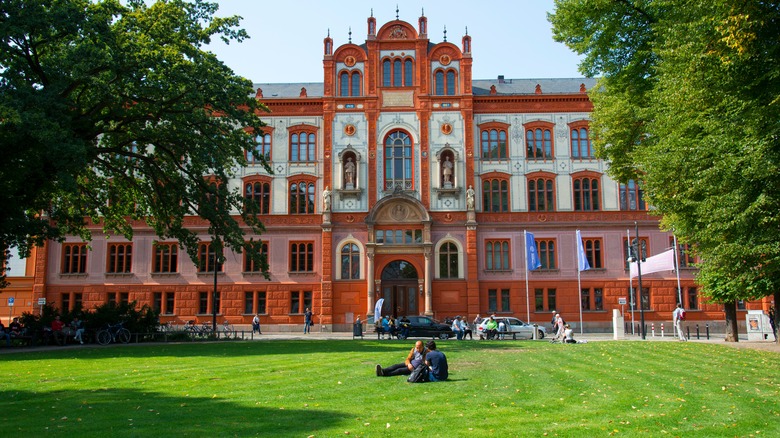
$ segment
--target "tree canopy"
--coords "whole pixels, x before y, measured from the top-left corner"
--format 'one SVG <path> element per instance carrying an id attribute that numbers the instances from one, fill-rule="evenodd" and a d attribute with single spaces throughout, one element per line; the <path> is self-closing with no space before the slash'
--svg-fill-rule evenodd
<path id="1" fill-rule="evenodd" d="M 200 0 L 162 0 L 149 5 L 140 0 L 4 0 L 0 9 L 0 152 L 4 161 L 0 174 L 0 247 L 16 247 L 26 256 L 32 246 L 73 234 L 90 239 L 87 219 L 102 224 L 106 232 L 132 237 L 133 221 L 145 220 L 161 238 L 176 238 L 196 262 L 198 235 L 185 226 L 184 217 L 198 215 L 203 218 L 219 254 L 224 246 L 239 251 L 249 248 L 253 257 L 259 257 L 253 245 L 245 242 L 244 233 L 263 231 L 254 205 L 245 203 L 239 191 L 229 192 L 225 182 L 246 163 L 245 153 L 255 154 L 255 134 L 263 125 L 258 114 L 267 109 L 255 100 L 251 82 L 237 75 L 203 46 L 215 38 L 239 43 L 249 35 L 238 27 L 240 17 L 217 18 L 217 5 Z M 262 155 L 255 156 L 269 170 Z"/>
<path id="2" fill-rule="evenodd" d="M 585 57 L 580 69 L 585 75 L 600 76 L 599 86 L 590 93 L 594 104 L 592 130 L 597 154 L 610 162 L 610 174 L 621 181 L 641 179 L 648 201 L 662 217 L 662 226 L 692 245 L 700 259 L 698 279 L 704 293 L 720 302 L 760 298 L 780 291 L 780 162 L 780 3 L 775 1 L 685 0 L 556 0 L 556 11 L 549 16 L 557 39 Z"/>

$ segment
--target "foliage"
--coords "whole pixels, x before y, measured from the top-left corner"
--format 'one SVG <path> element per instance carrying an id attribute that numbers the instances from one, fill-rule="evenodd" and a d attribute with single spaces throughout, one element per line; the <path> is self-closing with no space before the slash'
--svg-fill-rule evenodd
<path id="1" fill-rule="evenodd" d="M 439 342 L 450 366 L 450 381 L 409 385 L 403 377 L 378 378 L 373 374 L 376 363 L 386 366 L 402 361 L 412 342 L 335 340 L 331 341 L 268 341 L 118 346 L 0 354 L 0 384 L 7 396 L 0 398 L 0 416 L 5 428 L 19 435 L 50 434 L 77 436 L 258 436 L 526 436 L 772 436 L 780 433 L 780 377 L 776 371 L 778 354 L 704 343 L 622 341 L 567 345 L 538 342 Z"/>
<path id="2" fill-rule="evenodd" d="M 780 195 L 780 49 L 780 3 L 758 2 L 655 0 L 650 1 L 557 0 L 555 13 L 550 17 L 557 40 L 586 55 L 582 68 L 587 74 L 603 74 L 599 88 L 592 91 L 595 144 L 598 154 L 610 161 L 610 175 L 621 181 L 641 177 L 648 202 L 663 216 L 662 226 L 673 231 L 683 243 L 691 243 L 701 262 L 697 280 L 703 287 L 703 292 L 719 302 L 761 298 L 780 289 L 780 213 L 777 208 Z"/>
<path id="3" fill-rule="evenodd" d="M 19 320 L 31 333 L 40 332 L 46 327 L 50 327 L 56 316 L 60 316 L 65 325 L 70 323 L 77 316 L 83 323 L 85 329 L 98 330 L 107 326 L 123 322 L 125 327 L 132 333 L 156 333 L 159 323 L 159 313 L 145 304 L 141 309 L 137 309 L 137 301 L 127 303 L 107 303 L 96 307 L 90 311 L 84 311 L 78 306 L 70 311 L 63 311 L 49 304 L 44 305 L 40 314 L 36 314 L 25 312 Z"/>
<path id="4" fill-rule="evenodd" d="M 160 238 L 176 238 L 197 264 L 197 234 L 185 226 L 185 216 L 202 216 L 218 251 L 227 246 L 239 252 L 245 247 L 244 231 L 262 232 L 256 206 L 244 203 L 240 192 L 210 182 L 225 182 L 246 163 L 245 153 L 255 154 L 255 133 L 264 125 L 257 114 L 268 109 L 254 99 L 251 81 L 238 76 L 202 46 L 215 38 L 239 42 L 248 37 L 244 30 L 237 28 L 240 17 L 216 18 L 217 5 L 200 0 L 162 0 L 149 5 L 141 0 L 6 0 L 0 10 L 0 153 L 5 160 L 0 172 L 0 248 L 18 247 L 23 258 L 32 246 L 73 233 L 89 241 L 88 219 L 110 232 L 130 238 L 134 221 L 145 220 Z M 250 256 L 259 260 L 262 255 L 250 249 Z M 264 156 L 255 156 L 269 171 Z"/>

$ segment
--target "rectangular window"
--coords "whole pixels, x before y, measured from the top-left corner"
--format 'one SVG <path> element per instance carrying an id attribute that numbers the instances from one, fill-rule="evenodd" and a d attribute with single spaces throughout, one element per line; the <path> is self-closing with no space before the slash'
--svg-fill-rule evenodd
<path id="1" fill-rule="evenodd" d="M 162 293 L 160 292 L 154 292 L 153 295 L 153 307 L 152 305 L 153 310 L 159 314 L 162 314 Z"/>
<path id="2" fill-rule="evenodd" d="M 291 292 L 290 311 L 291 314 L 298 314 L 302 313 L 301 304 L 301 293 L 302 292 L 298 291 Z"/>
<path id="3" fill-rule="evenodd" d="M 690 310 L 698 310 L 699 308 L 697 287 L 689 287 L 687 291 L 687 299 L 688 297 L 687 308 Z"/>
<path id="4" fill-rule="evenodd" d="M 199 292 L 199 308 L 198 313 L 201 314 L 208 314 L 209 294 L 209 292 Z"/>
<path id="5" fill-rule="evenodd" d="M 544 289 L 539 288 L 535 288 L 535 311 L 539 312 L 544 311 Z"/>
<path id="6" fill-rule="evenodd" d="M 257 292 L 257 306 L 256 313 L 261 314 L 265 314 L 267 313 L 266 304 L 266 292 L 264 291 L 259 291 L 261 292 Z"/>
<path id="7" fill-rule="evenodd" d="M 290 260 L 289 271 L 293 273 L 312 272 L 314 271 L 314 252 L 313 248 L 314 244 L 311 242 L 291 242 L 290 247 Z"/>
<path id="8" fill-rule="evenodd" d="M 746 310 L 746 302 L 743 300 L 738 300 L 737 303 L 737 310 Z"/>
<path id="9" fill-rule="evenodd" d="M 63 244 L 62 274 L 81 274 L 86 273 L 87 251 L 87 246 L 83 243 L 76 244 Z"/>
<path id="10" fill-rule="evenodd" d="M 246 249 L 243 254 L 244 262 L 244 272 L 261 272 L 262 270 L 261 262 L 258 260 L 254 260 L 248 255 Z M 268 242 L 252 242 L 259 247 L 255 248 L 263 255 L 268 255 Z"/>
<path id="11" fill-rule="evenodd" d="M 107 273 L 131 273 L 132 255 L 132 243 L 120 243 L 118 244 L 109 244 L 108 247 Z"/>
<path id="12" fill-rule="evenodd" d="M 311 309 L 313 308 L 312 303 L 312 296 L 313 296 L 311 291 L 304 291 L 303 293 L 303 297 L 304 309 L 307 308 Z"/>
<path id="13" fill-rule="evenodd" d="M 245 292 L 244 301 L 244 314 L 253 314 L 254 312 L 254 302 L 255 292 Z"/>
<path id="14" fill-rule="evenodd" d="M 686 268 L 693 267 L 695 262 L 691 249 L 690 245 L 686 244 L 678 244 L 678 249 L 677 254 L 679 266 L 681 268 Z M 674 247 L 674 237 L 670 235 L 669 239 L 670 247 Z"/>
<path id="15" fill-rule="evenodd" d="M 650 310 L 650 292 L 649 288 L 642 288 L 641 301 L 641 306 L 643 310 Z"/>
<path id="16" fill-rule="evenodd" d="M 110 292 L 107 294 L 107 298 L 106 303 L 110 306 L 116 306 L 118 301 L 117 298 L 117 293 L 115 292 Z"/>
<path id="17" fill-rule="evenodd" d="M 556 261 L 555 252 L 556 244 L 555 240 L 549 239 L 544 240 L 536 240 L 538 252 L 540 259 L 541 265 L 541 269 L 546 270 L 552 270 L 556 269 Z"/>
<path id="18" fill-rule="evenodd" d="M 590 310 L 590 289 L 581 289 L 581 308 L 583 311 Z"/>
<path id="19" fill-rule="evenodd" d="M 508 289 L 502 289 L 501 292 L 501 312 L 509 312 L 511 311 L 510 306 L 510 290 Z"/>
<path id="20" fill-rule="evenodd" d="M 129 303 L 129 293 L 127 292 L 121 292 L 123 293 L 119 293 L 119 303 L 124 305 L 128 305 Z"/>
<path id="21" fill-rule="evenodd" d="M 546 309 L 551 311 L 556 309 L 556 289 L 551 289 L 549 287 L 547 291 L 548 295 L 548 309 Z"/>
<path id="22" fill-rule="evenodd" d="M 490 313 L 497 312 L 497 290 L 495 289 L 489 289 L 488 292 L 488 310 Z"/>
<path id="23" fill-rule="evenodd" d="M 214 272 L 215 268 L 218 273 L 223 270 L 223 265 L 219 260 L 214 248 L 210 242 L 205 243 L 200 243 L 198 246 L 198 257 L 199 261 L 198 272 L 201 273 Z"/>
<path id="24" fill-rule="evenodd" d="M 81 309 L 83 304 L 83 297 L 82 293 L 75 293 L 74 296 L 74 309 Z"/>
<path id="25" fill-rule="evenodd" d="M 592 269 L 600 269 L 603 267 L 602 258 L 602 239 L 583 239 L 584 248 L 589 265 Z"/>
<path id="26" fill-rule="evenodd" d="M 627 238 L 623 238 L 623 251 L 624 269 L 629 270 L 629 259 L 632 255 L 632 251 L 631 246 L 636 239 L 631 237 L 631 241 Z M 639 244 L 640 250 L 643 252 L 645 259 L 648 246 L 648 237 L 639 237 L 640 246 Z"/>
<path id="27" fill-rule="evenodd" d="M 486 251 L 485 254 L 485 269 L 489 271 L 493 271 L 510 270 L 509 240 L 489 240 L 485 242 Z"/>
<path id="28" fill-rule="evenodd" d="M 167 292 L 164 294 L 165 300 L 165 306 L 163 310 L 163 314 L 169 315 L 173 315 L 175 312 L 175 292 Z"/>
<path id="29" fill-rule="evenodd" d="M 152 271 L 154 273 L 173 273 L 177 272 L 177 265 L 178 247 L 176 243 L 155 243 L 154 247 L 154 251 Z"/>
<path id="30" fill-rule="evenodd" d="M 61 308 L 62 308 L 64 312 L 65 310 L 69 311 L 70 309 L 70 294 L 68 293 L 63 293 L 61 296 L 62 304 Z"/>
<path id="31" fill-rule="evenodd" d="M 593 291 L 593 298 L 594 310 L 600 311 L 604 311 L 603 302 L 603 289 L 601 288 L 594 288 Z"/>

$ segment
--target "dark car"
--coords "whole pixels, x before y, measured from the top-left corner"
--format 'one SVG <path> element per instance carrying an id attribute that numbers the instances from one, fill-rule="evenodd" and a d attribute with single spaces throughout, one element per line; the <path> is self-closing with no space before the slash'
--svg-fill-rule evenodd
<path id="1" fill-rule="evenodd" d="M 427 316 L 407 316 L 408 321 L 408 334 L 404 337 L 417 337 L 432 338 L 447 339 L 454 336 L 454 333 L 449 325 L 441 323 Z M 399 330 L 399 338 L 403 338 L 403 330 Z M 400 324 L 401 319 L 398 319 L 399 323 Z"/>

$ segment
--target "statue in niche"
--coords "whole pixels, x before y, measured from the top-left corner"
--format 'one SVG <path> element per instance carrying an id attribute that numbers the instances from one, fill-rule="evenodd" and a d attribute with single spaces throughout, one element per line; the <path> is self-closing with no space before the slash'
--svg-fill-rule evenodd
<path id="1" fill-rule="evenodd" d="M 452 183 L 453 167 L 453 162 L 451 162 L 449 156 L 445 156 L 445 160 L 442 164 L 443 184 L 444 188 L 452 188 L 453 184 Z"/>
<path id="2" fill-rule="evenodd" d="M 467 209 L 471 211 L 473 211 L 475 207 L 475 192 L 473 188 L 474 187 L 470 185 L 466 192 L 466 199 Z"/>
<path id="3" fill-rule="evenodd" d="M 348 157 L 346 163 L 344 163 L 344 177 L 345 189 L 349 190 L 354 189 L 355 179 L 355 172 L 356 168 L 355 163 L 352 162 L 352 157 Z"/>
<path id="4" fill-rule="evenodd" d="M 325 189 L 322 194 L 323 204 L 323 211 L 326 212 L 330 212 L 331 208 L 332 197 L 332 193 L 329 189 L 329 186 L 326 186 Z"/>

